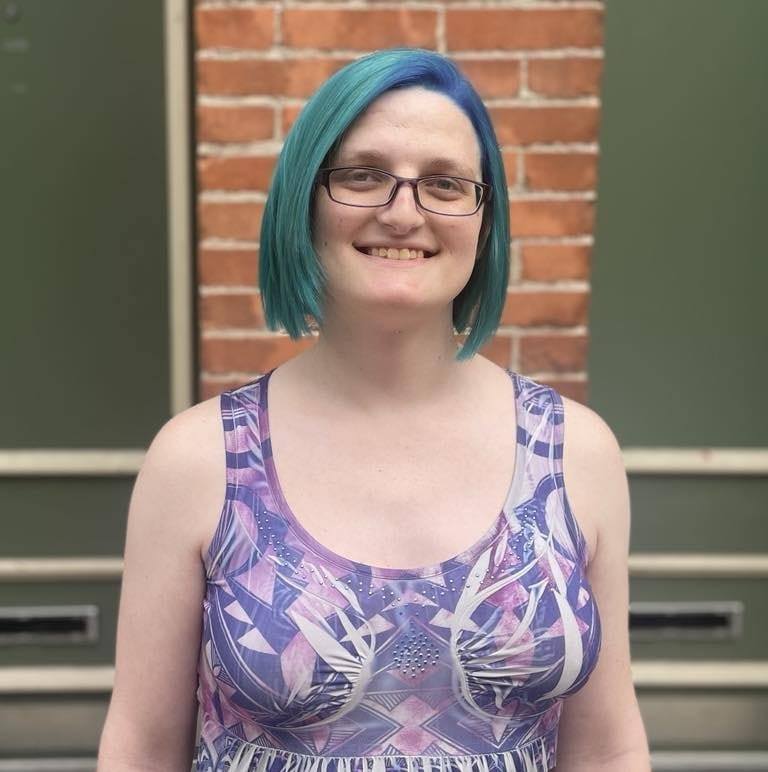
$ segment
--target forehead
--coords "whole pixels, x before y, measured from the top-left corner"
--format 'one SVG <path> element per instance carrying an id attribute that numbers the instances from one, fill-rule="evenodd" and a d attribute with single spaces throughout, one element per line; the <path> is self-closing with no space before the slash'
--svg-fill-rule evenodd
<path id="1" fill-rule="evenodd" d="M 479 174 L 481 156 L 479 143 L 472 123 L 460 107 L 445 95 L 418 86 L 387 92 L 372 103 L 356 120 L 347 132 L 336 156 L 337 162 L 355 161 L 357 156 L 375 155 L 398 162 L 420 165 L 435 159 L 447 159 L 474 175 Z"/>

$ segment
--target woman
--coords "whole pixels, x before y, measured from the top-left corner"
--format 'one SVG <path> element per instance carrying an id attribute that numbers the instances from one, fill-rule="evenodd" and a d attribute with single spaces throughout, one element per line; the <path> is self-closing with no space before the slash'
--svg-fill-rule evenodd
<path id="1" fill-rule="evenodd" d="M 359 59 L 333 76 L 305 107 L 285 143 L 274 176 L 262 227 L 260 282 L 267 321 L 297 337 L 317 327 L 317 345 L 254 381 L 171 418 L 154 439 L 135 485 L 129 515 L 113 696 L 102 738 L 99 770 L 187 770 L 196 744 L 196 769 L 233 771 L 482 770 L 636 771 L 649 769 L 647 744 L 631 681 L 627 625 L 628 492 L 620 452 L 613 433 L 594 412 L 529 379 L 501 369 L 475 352 L 498 326 L 508 280 L 508 203 L 502 161 L 487 113 L 473 88 L 444 56 L 400 48 Z M 454 333 L 469 332 L 457 353 Z M 196 691 L 200 706 L 200 736 L 196 736 Z"/>

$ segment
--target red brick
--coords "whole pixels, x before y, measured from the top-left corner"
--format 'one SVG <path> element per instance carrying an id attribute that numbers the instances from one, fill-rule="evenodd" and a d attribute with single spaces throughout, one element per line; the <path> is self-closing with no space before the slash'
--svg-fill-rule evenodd
<path id="1" fill-rule="evenodd" d="M 231 107 L 206 105 L 197 107 L 197 124 L 198 140 L 205 142 L 248 142 L 272 138 L 274 133 L 274 109 L 266 106 L 243 106 Z"/>
<path id="2" fill-rule="evenodd" d="M 233 328 L 248 329 L 260 329 L 264 327 L 264 319 L 263 310 L 259 293 L 254 292 L 249 294 L 222 294 L 218 295 L 206 294 L 199 298 L 200 319 L 203 330 L 229 329 Z"/>
<path id="3" fill-rule="evenodd" d="M 520 371 L 529 373 L 538 371 L 559 372 L 582 371 L 586 369 L 587 359 L 588 337 L 581 335 L 576 336 L 552 335 L 531 336 L 527 335 L 520 338 Z"/>
<path id="4" fill-rule="evenodd" d="M 228 390 L 233 390 L 248 382 L 251 378 L 234 378 L 214 379 L 203 377 L 198 379 L 197 392 L 198 395 L 197 400 L 202 401 L 218 397 L 224 392 Z"/>
<path id="5" fill-rule="evenodd" d="M 513 339 L 510 335 L 500 333 L 491 337 L 478 351 L 478 353 L 502 367 L 508 368 L 512 366 L 512 345 Z M 468 336 L 464 334 L 454 334 L 454 340 L 457 345 L 463 345 Z"/>
<path id="6" fill-rule="evenodd" d="M 283 95 L 287 97 L 309 97 L 334 73 L 353 60 L 352 58 L 321 58 L 294 59 L 286 60 L 285 65 Z"/>
<path id="7" fill-rule="evenodd" d="M 524 175 L 525 185 L 532 190 L 582 190 L 595 189 L 597 178 L 597 153 L 544 153 L 532 152 L 526 154 L 524 158 Z"/>
<path id="8" fill-rule="evenodd" d="M 242 339 L 220 339 L 204 338 L 201 342 L 201 369 L 210 373 L 247 372 L 263 373 L 281 364 L 314 344 L 316 340 L 314 336 L 306 336 L 295 341 L 291 340 L 287 335 L 276 335 Z"/>
<path id="9" fill-rule="evenodd" d="M 284 45 L 294 47 L 306 47 L 326 50 L 339 48 L 366 51 L 373 49 L 404 45 L 431 48 L 436 48 L 436 35 L 437 13 L 432 10 L 418 10 L 401 7 L 396 9 L 330 9 L 286 8 L 282 16 Z"/>
<path id="10" fill-rule="evenodd" d="M 560 379 L 549 379 L 541 382 L 554 389 L 563 396 L 576 401 L 584 405 L 588 405 L 588 383 L 583 381 Z"/>
<path id="11" fill-rule="evenodd" d="M 199 94 L 210 95 L 266 95 L 275 96 L 284 94 L 285 76 L 285 64 L 280 60 L 219 60 L 201 59 L 196 62 L 197 76 L 197 89 Z"/>
<path id="12" fill-rule="evenodd" d="M 199 204 L 198 226 L 200 239 L 215 237 L 248 240 L 258 240 L 260 232 L 261 219 L 263 211 L 263 204 L 247 202 L 218 202 L 204 201 Z"/>
<path id="13" fill-rule="evenodd" d="M 198 177 L 198 185 L 201 190 L 251 190 L 267 192 L 276 158 L 272 156 L 247 156 L 245 157 L 213 157 L 199 158 L 197 163 Z"/>
<path id="14" fill-rule="evenodd" d="M 523 245 L 522 250 L 522 279 L 538 281 L 551 281 L 573 279 L 589 279 L 591 247 L 578 245 Z"/>
<path id="15" fill-rule="evenodd" d="M 455 62 L 469 79 L 483 98 L 500 98 L 517 96 L 519 91 L 520 77 L 520 64 L 518 60 L 498 60 L 464 59 Z"/>
<path id="16" fill-rule="evenodd" d="M 594 203 L 590 201 L 575 200 L 571 201 L 549 200 L 511 201 L 510 216 L 512 237 L 560 236 L 592 234 L 594 225 Z"/>
<path id="17" fill-rule="evenodd" d="M 555 97 L 574 97 L 584 95 L 596 95 L 600 93 L 601 77 L 603 63 L 602 59 L 592 58 L 569 58 L 565 59 L 533 59 L 528 62 L 528 86 L 530 90 L 541 95 Z"/>
<path id="18" fill-rule="evenodd" d="M 286 105 L 283 107 L 282 118 L 282 128 L 283 136 L 286 136 L 290 130 L 298 116 L 303 106 L 304 105 Z"/>
<path id="19" fill-rule="evenodd" d="M 197 401 L 204 401 L 215 397 L 219 397 L 225 391 L 234 389 L 248 382 L 249 379 L 239 379 L 227 378 L 220 380 L 203 377 L 198 379 L 197 390 Z"/>
<path id="20" fill-rule="evenodd" d="M 501 367 L 509 369 L 512 365 L 512 337 L 498 334 L 494 336 L 479 349 L 480 354 Z"/>
<path id="21" fill-rule="evenodd" d="M 566 327 L 586 324 L 589 298 L 587 292 L 559 291 L 547 292 L 513 291 L 507 293 L 507 300 L 502 316 L 501 325 L 531 326 L 546 325 Z"/>
<path id="22" fill-rule="evenodd" d="M 597 142 L 599 125 L 599 108 L 591 106 L 579 106 L 577 107 L 494 107 L 489 110 L 500 144 L 524 145 L 535 143 L 568 142 Z"/>
<path id="23" fill-rule="evenodd" d="M 598 9 L 515 9 L 480 8 L 476 9 L 447 9 L 446 14 L 446 39 L 448 50 L 469 49 L 543 49 L 569 47 L 583 48 L 601 46 L 603 37 L 602 11 Z"/>
<path id="24" fill-rule="evenodd" d="M 238 250 L 228 249 L 205 248 L 200 250 L 198 261 L 198 280 L 201 285 L 258 286 L 258 249 L 252 249 Z"/>
<path id="25" fill-rule="evenodd" d="M 227 47 L 245 49 L 267 49 L 273 44 L 274 20 L 274 8 L 261 6 L 262 7 L 233 7 L 223 8 L 199 7 L 195 9 L 195 30 L 198 49 L 218 47 Z"/>
<path id="26" fill-rule="evenodd" d="M 520 154 L 513 150 L 504 150 L 502 153 L 506 176 L 508 186 L 513 187 L 517 186 L 517 160 L 519 155 Z"/>
<path id="27" fill-rule="evenodd" d="M 279 60 L 260 59 L 234 60 L 197 60 L 197 81 L 199 93 L 210 95 L 261 95 L 295 97 L 308 97 L 331 75 L 352 59 L 310 58 Z"/>

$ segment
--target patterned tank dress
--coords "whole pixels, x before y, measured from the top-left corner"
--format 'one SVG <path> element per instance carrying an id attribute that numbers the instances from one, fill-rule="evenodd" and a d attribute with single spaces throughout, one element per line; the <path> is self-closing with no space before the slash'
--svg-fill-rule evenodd
<path id="1" fill-rule="evenodd" d="M 465 551 L 439 564 L 406 570 L 375 567 L 343 558 L 317 541 L 296 519 L 283 496 L 271 452 L 268 403 L 269 372 L 252 382 L 221 394 L 220 405 L 225 435 L 227 470 L 226 500 L 205 558 L 206 581 L 197 692 L 201 727 L 195 755 L 197 772 L 537 772 L 555 767 L 558 725 L 564 698 L 582 688 L 597 663 L 601 639 L 599 614 L 586 574 L 588 546 L 567 502 L 562 473 L 564 418 L 561 396 L 554 390 L 509 370 L 517 412 L 517 461 L 504 506 L 490 528 Z"/>

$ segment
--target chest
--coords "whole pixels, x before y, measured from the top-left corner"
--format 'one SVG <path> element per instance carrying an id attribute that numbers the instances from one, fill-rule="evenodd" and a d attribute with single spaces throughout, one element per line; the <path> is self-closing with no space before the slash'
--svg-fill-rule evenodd
<path id="1" fill-rule="evenodd" d="M 294 517 L 308 533 L 331 551 L 356 561 L 384 567 L 405 568 L 439 563 L 470 547 L 490 528 L 500 513 L 512 482 L 517 455 L 525 452 L 516 446 L 515 404 L 501 407 L 496 414 L 477 412 L 470 421 L 448 416 L 423 424 L 405 423 L 385 427 L 357 422 L 314 420 L 308 417 L 296 421 L 289 413 L 275 412 L 270 417 L 272 451 L 277 484 Z"/>

